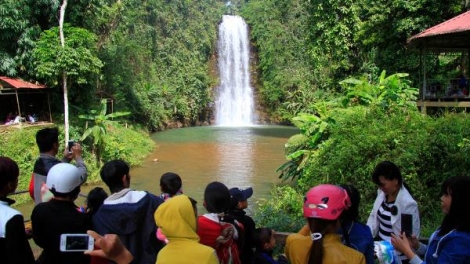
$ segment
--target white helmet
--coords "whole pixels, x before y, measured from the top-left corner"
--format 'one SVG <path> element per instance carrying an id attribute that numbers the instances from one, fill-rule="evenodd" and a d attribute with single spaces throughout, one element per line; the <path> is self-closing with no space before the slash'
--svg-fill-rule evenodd
<path id="1" fill-rule="evenodd" d="M 60 193 L 65 193 L 63 194 L 69 193 L 82 184 L 81 178 L 80 176 L 80 172 L 77 167 L 71 164 L 67 163 L 58 163 L 51 168 L 48 173 L 47 177 L 46 184 L 50 190 Z"/>

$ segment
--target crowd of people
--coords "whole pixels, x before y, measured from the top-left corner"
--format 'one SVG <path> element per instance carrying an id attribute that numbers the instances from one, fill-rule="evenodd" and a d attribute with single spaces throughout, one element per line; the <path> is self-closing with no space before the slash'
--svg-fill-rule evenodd
<path id="1" fill-rule="evenodd" d="M 0 157 L 0 251 L 3 263 L 59 263 L 85 264 L 114 263 L 122 264 L 135 263 L 205 263 L 212 264 L 291 263 L 295 264 L 332 263 L 372 264 L 377 263 L 470 263 L 470 213 L 466 207 L 470 197 L 470 177 L 464 176 L 451 177 L 442 182 L 441 205 L 444 217 L 440 227 L 430 237 L 428 246 L 419 242 L 420 230 L 419 209 L 410 189 L 404 181 L 399 169 L 393 162 L 383 161 L 374 168 L 371 179 L 378 187 L 376 199 L 366 224 L 359 222 L 360 192 L 352 185 L 321 184 L 313 187 L 306 193 L 302 208 L 306 223 L 302 229 L 289 235 L 286 239 L 284 252 L 274 255 L 276 231 L 269 227 L 256 226 L 255 222 L 245 211 L 253 194 L 253 188 L 230 188 L 218 181 L 211 182 L 206 186 L 202 203 L 207 212 L 203 214 L 198 213 L 196 200 L 184 194 L 181 177 L 177 173 L 167 172 L 160 177 L 161 195 L 131 189 L 130 168 L 124 160 L 113 160 L 106 162 L 100 170 L 100 177 L 109 189 L 109 194 L 102 187 L 96 187 L 88 193 L 85 209 L 74 204 L 88 173 L 81 155 L 83 150 L 77 142 L 70 151 L 66 150 L 62 160 L 56 159 L 59 149 L 58 128 L 45 128 L 37 132 L 36 139 L 40 154 L 34 165 L 29 193 L 36 203 L 31 215 L 31 225 L 24 226 L 24 219 L 20 212 L 10 206 L 15 202 L 6 196 L 16 191 L 20 169 L 15 161 L 7 157 Z M 95 239 L 95 249 L 82 252 L 69 252 L 61 250 L 61 238 L 62 234 L 87 234 Z M 41 254 L 35 259 L 28 241 L 30 236 L 42 250 Z M 384 252 L 384 245 L 391 250 Z"/>

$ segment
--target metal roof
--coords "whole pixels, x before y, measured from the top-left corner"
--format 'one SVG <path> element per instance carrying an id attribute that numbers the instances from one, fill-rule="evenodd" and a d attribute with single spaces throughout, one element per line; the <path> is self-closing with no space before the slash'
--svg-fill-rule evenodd
<path id="1" fill-rule="evenodd" d="M 470 50 L 470 10 L 462 14 L 444 22 L 427 29 L 411 37 L 407 41 L 407 47 L 411 49 L 413 48 L 440 51 L 459 51 Z"/>
<path id="2" fill-rule="evenodd" d="M 22 80 L 22 79 L 6 77 L 4 76 L 0 76 L 0 89 L 8 88 L 25 89 L 43 89 L 48 88 L 44 85 L 36 84 Z"/>

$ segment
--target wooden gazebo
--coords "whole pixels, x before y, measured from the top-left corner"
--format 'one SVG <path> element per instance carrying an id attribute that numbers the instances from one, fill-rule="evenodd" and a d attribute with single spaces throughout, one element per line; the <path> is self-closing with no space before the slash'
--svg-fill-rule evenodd
<path id="1" fill-rule="evenodd" d="M 49 95 L 48 91 L 49 91 L 48 87 L 40 84 L 28 82 L 21 79 L 2 76 L 0 76 L 0 95 L 14 95 L 16 100 L 17 112 L 19 116 L 23 116 L 20 101 L 20 95 L 44 94 L 48 95 L 47 96 L 47 102 L 49 113 L 49 122 L 52 122 L 50 102 Z"/>
<path id="2" fill-rule="evenodd" d="M 464 13 L 451 19 L 425 30 L 420 33 L 409 38 L 407 42 L 407 48 L 420 50 L 421 58 L 427 54 L 466 54 L 469 61 L 465 62 L 467 70 L 470 65 L 470 10 Z M 427 107 L 470 107 L 470 96 L 467 94 L 459 93 L 452 94 L 458 84 L 458 79 L 448 80 L 444 83 L 439 83 L 431 78 L 434 76 L 427 76 L 426 69 L 425 60 L 421 59 L 421 71 L 419 101 L 418 99 L 417 104 L 424 113 Z M 467 82 L 470 82 L 469 77 L 467 72 Z"/>

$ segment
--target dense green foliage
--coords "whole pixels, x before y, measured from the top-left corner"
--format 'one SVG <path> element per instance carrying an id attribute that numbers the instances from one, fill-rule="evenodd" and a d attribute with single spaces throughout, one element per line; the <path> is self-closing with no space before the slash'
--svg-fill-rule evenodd
<path id="1" fill-rule="evenodd" d="M 119 126 L 109 127 L 106 135 L 104 136 L 105 146 L 101 157 L 106 160 L 118 159 L 122 159 L 126 161 L 131 165 L 139 165 L 146 156 L 152 151 L 155 144 L 146 132 L 135 127 L 126 128 Z M 5 156 L 12 157 L 18 164 L 20 168 L 20 172 L 19 183 L 17 191 L 28 189 L 35 160 L 39 157 L 39 152 L 36 146 L 35 137 L 37 131 L 43 127 L 28 127 L 30 128 L 18 129 L 14 128 L 3 132 L 0 138 L 0 156 Z M 88 183 L 100 181 L 99 172 L 99 167 L 96 163 L 96 158 L 92 151 L 92 145 L 85 142 L 82 146 L 84 150 L 83 157 L 88 169 L 89 173 Z M 71 125 L 70 138 L 76 140 L 80 138 L 82 133 L 84 124 L 80 124 L 80 127 L 76 125 Z M 20 205 L 24 201 L 29 201 L 29 196 L 25 194 L 15 198 Z M 64 150 L 62 145 L 57 156 L 60 159 Z M 63 142 L 63 135 L 61 135 L 58 142 Z"/>
<path id="2" fill-rule="evenodd" d="M 259 90 L 270 114 L 281 119 L 292 117 L 301 112 L 312 112 L 312 104 L 324 98 L 318 91 L 342 91 L 337 82 L 351 76 L 366 74 L 368 79 L 375 78 L 380 74 L 379 69 L 383 69 L 389 73 L 404 72 L 410 73 L 410 78 L 417 87 L 419 75 L 419 66 L 418 51 L 406 50 L 406 42 L 409 37 L 461 13 L 469 8 L 468 1 L 454 0 L 450 1 L 422 0 L 405 1 L 401 0 L 383 1 L 360 0 L 356 1 L 314 0 L 310 1 L 294 0 L 251 0 L 242 5 L 241 11 L 251 28 L 252 41 L 258 53 L 259 61 L 257 68 L 260 79 Z M 467 62 L 466 55 L 453 57 L 446 60 L 438 60 L 438 56 L 430 55 L 425 58 L 428 76 L 438 77 L 443 75 L 456 79 L 455 71 L 462 62 Z"/>
<path id="3" fill-rule="evenodd" d="M 69 97 L 70 104 L 89 109 L 96 103 L 96 93 L 114 100 L 115 110 L 132 112 L 131 119 L 151 130 L 163 129 L 169 124 L 179 121 L 185 125 L 195 124 L 207 120 L 207 107 L 213 100 L 211 90 L 217 82 L 216 77 L 210 74 L 215 52 L 217 33 L 217 24 L 226 8 L 223 1 L 211 0 L 204 1 L 112 0 L 74 1 L 67 6 L 65 17 L 65 50 L 58 49 L 59 41 L 57 14 L 61 1 L 8 0 L 0 2 L 0 11 L 2 18 L 0 25 L 0 75 L 18 76 L 27 79 L 34 79 L 53 87 L 61 87 L 62 80 L 56 74 L 65 70 L 69 79 L 70 92 Z M 60 96 L 52 96 L 53 100 L 61 100 Z M 70 112 L 72 118 L 77 112 Z"/>
<path id="4" fill-rule="evenodd" d="M 365 83 L 357 80 L 355 86 L 349 88 L 347 94 L 343 96 L 344 100 L 322 104 L 327 106 L 315 115 L 307 114 L 298 115 L 293 122 L 301 129 L 301 135 L 296 135 L 289 140 L 286 151 L 288 161 L 281 176 L 287 179 L 291 178 L 296 180 L 291 187 L 286 187 L 282 193 L 260 207 L 260 219 L 265 223 L 273 223 L 273 218 L 263 216 L 275 208 L 287 208 L 284 212 L 289 212 L 290 216 L 283 215 L 288 223 L 298 221 L 300 207 L 289 200 L 295 193 L 303 194 L 311 187 L 321 183 L 344 184 L 352 184 L 361 191 L 362 201 L 360 216 L 365 221 L 372 207 L 377 188 L 370 178 L 375 165 L 384 160 L 391 160 L 401 168 L 405 181 L 411 188 L 412 193 L 419 205 L 423 235 L 430 235 L 430 231 L 437 227 L 442 215 L 439 204 L 440 183 L 449 176 L 460 175 L 467 175 L 470 168 L 470 158 L 468 154 L 470 133 L 470 122 L 467 114 L 448 114 L 439 118 L 434 118 L 420 114 L 413 104 L 406 103 L 413 97 L 416 90 L 406 85 L 407 81 L 398 79 L 401 73 L 387 77 L 382 76 L 375 82 L 368 83 L 369 93 L 364 92 Z M 381 90 L 395 91 L 384 96 L 378 96 L 373 100 L 365 100 L 379 94 Z M 381 86 L 388 79 L 394 82 L 386 82 L 385 89 Z M 344 108 L 344 101 L 349 102 Z M 352 97 L 352 91 L 357 92 Z"/>
<path id="5" fill-rule="evenodd" d="M 65 15 L 65 22 L 69 25 L 65 32 L 66 49 L 76 48 L 56 53 L 50 43 L 59 43 L 57 15 L 61 0 L 5 0 L 0 3 L 2 18 L 0 25 L 0 75 L 18 76 L 39 81 L 54 87 L 62 87 L 56 72 L 67 69 L 71 83 L 69 99 L 71 105 L 90 108 L 96 103 L 95 94 L 115 100 L 115 110 L 132 112 L 130 118 L 152 130 L 164 129 L 177 121 L 184 125 L 194 125 L 209 122 L 214 88 L 218 82 L 215 71 L 217 27 L 223 13 L 241 14 L 250 26 L 253 51 L 252 69 L 259 102 L 268 112 L 272 121 L 287 122 L 299 112 L 312 113 L 314 103 L 332 96 L 331 92 L 342 90 L 337 81 L 367 72 L 369 79 L 379 76 L 379 68 L 389 73 L 408 72 L 415 85 L 418 78 L 418 53 L 405 49 L 406 39 L 426 28 L 453 17 L 468 8 L 468 1 L 454 0 L 444 2 L 433 0 L 352 1 L 314 0 L 310 1 L 292 0 L 233 0 L 230 5 L 220 0 L 189 1 L 135 0 L 82 0 L 69 2 Z M 431 56 L 427 58 L 427 71 L 436 78 L 446 78 L 455 73 L 457 64 L 468 60 L 460 56 L 448 60 Z M 54 61 L 55 55 L 63 59 Z M 78 113 L 70 112 L 71 118 Z M 53 100 L 62 100 L 59 95 Z"/>

